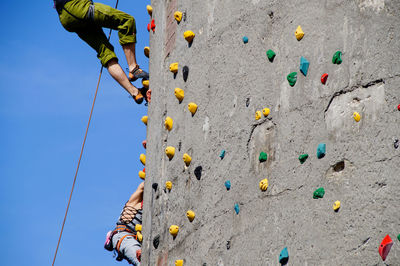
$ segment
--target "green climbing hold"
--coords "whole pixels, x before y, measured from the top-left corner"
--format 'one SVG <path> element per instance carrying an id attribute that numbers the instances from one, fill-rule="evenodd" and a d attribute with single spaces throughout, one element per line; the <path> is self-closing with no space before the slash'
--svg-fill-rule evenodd
<path id="1" fill-rule="evenodd" d="M 265 152 L 261 152 L 259 156 L 259 160 L 260 162 L 264 162 L 267 161 L 267 154 Z"/>
<path id="2" fill-rule="evenodd" d="M 321 188 L 316 189 L 313 194 L 313 197 L 314 199 L 323 198 L 323 197 L 325 193 L 325 191 L 323 187 L 319 187 Z"/>
<path id="3" fill-rule="evenodd" d="M 274 58 L 275 58 L 276 54 L 273 50 L 269 49 L 266 53 L 267 56 L 270 62 L 273 62 Z"/>
<path id="4" fill-rule="evenodd" d="M 400 233 L 397 237 L 397 238 L 400 242 Z"/>
<path id="5" fill-rule="evenodd" d="M 294 72 L 290 73 L 287 77 L 287 79 L 289 83 L 289 85 L 293 87 L 296 83 L 297 79 L 297 72 Z"/>
<path id="6" fill-rule="evenodd" d="M 332 61 L 333 64 L 338 64 L 338 65 L 342 63 L 342 58 L 341 60 L 342 53 L 341 51 L 337 51 L 333 56 Z"/>
<path id="7" fill-rule="evenodd" d="M 301 154 L 298 159 L 299 159 L 300 163 L 303 164 L 307 159 L 309 155 L 307 154 Z"/>

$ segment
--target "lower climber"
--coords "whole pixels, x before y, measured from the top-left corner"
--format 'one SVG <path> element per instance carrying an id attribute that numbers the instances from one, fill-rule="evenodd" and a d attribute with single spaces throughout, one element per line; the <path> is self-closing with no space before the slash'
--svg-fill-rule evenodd
<path id="1" fill-rule="evenodd" d="M 130 83 L 140 78 L 144 79 L 148 79 L 149 75 L 139 67 L 136 61 L 135 49 L 136 39 L 136 30 L 135 19 L 130 15 L 106 5 L 99 3 L 93 3 L 92 0 L 54 0 L 55 7 L 59 15 L 60 22 L 67 31 L 74 32 L 97 52 L 97 56 L 100 60 L 102 65 L 107 68 L 110 74 L 133 98 L 137 104 L 142 103 L 146 91 L 140 90 Z M 128 78 L 118 63 L 118 59 L 114 51 L 114 47 L 111 45 L 102 29 L 103 27 L 118 30 L 119 40 L 124 52 L 129 68 L 129 76 Z"/>
<path id="2" fill-rule="evenodd" d="M 115 258 L 119 261 L 126 259 L 131 264 L 138 266 L 140 265 L 141 249 L 142 236 L 141 232 L 143 201 L 143 197 L 144 183 L 142 182 L 137 188 L 125 205 L 118 220 L 116 228 L 112 231 L 108 232 L 104 248 L 110 251 L 116 250 L 118 256 Z"/>

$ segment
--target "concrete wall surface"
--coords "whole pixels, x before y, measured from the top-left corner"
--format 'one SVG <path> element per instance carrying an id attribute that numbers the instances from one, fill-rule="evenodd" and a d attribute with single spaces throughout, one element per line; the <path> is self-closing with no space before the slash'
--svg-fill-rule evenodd
<path id="1" fill-rule="evenodd" d="M 388 233 L 394 242 L 385 262 L 389 265 L 400 265 L 400 243 L 396 236 L 400 233 L 400 148 L 395 149 L 395 139 L 400 139 L 400 111 L 396 110 L 400 102 L 400 1 L 396 0 L 204 0 L 200 1 L 166 0 L 152 0 L 156 30 L 150 33 L 150 86 L 152 90 L 152 101 L 149 106 L 147 133 L 147 157 L 143 228 L 144 237 L 142 265 L 175 265 L 175 260 L 182 259 L 185 265 L 279 265 L 279 253 L 286 246 L 289 253 L 289 265 L 384 265 L 377 250 L 382 240 Z M 307 77 L 299 72 L 301 56 L 310 62 Z M 315 156 L 319 143 L 326 143 L 326 157 L 319 159 Z M 295 70 L 298 74 L 296 86 L 289 86 L 286 76 Z M 190 46 L 182 36 L 187 29 L 197 34 Z M 176 87 L 184 89 L 185 97 L 181 104 L 173 93 Z M 268 116 L 255 121 L 255 111 L 270 108 Z M 321 186 L 326 190 L 323 199 L 313 199 L 313 192 Z M 331 63 L 335 51 L 341 51 L 343 62 L 339 65 Z M 176 148 L 175 156 L 169 161 L 164 151 L 168 145 Z M 169 233 L 170 225 L 177 225 L 181 228 L 175 240 Z M 178 24 L 172 17 L 176 10 L 184 12 L 184 19 Z M 174 122 L 172 131 L 165 130 L 164 121 L 168 115 Z M 299 42 L 294 35 L 299 24 L 306 34 Z M 169 71 L 169 64 L 179 61 L 179 69 L 176 76 Z M 268 189 L 262 192 L 258 183 L 266 177 L 270 183 Z M 198 111 L 192 116 L 187 107 L 189 102 L 197 103 Z M 265 54 L 269 48 L 276 52 L 275 60 L 271 63 Z M 187 152 L 193 159 L 187 168 L 181 158 Z M 186 216 L 187 210 L 193 210 L 197 216 L 191 223 Z M 334 213 L 332 206 L 337 199 L 342 203 L 339 211 Z M 329 73 L 328 82 L 324 86 L 320 80 L 322 73 Z M 310 154 L 305 163 L 301 165 L 298 156 L 305 153 Z M 268 154 L 267 162 L 259 162 L 260 151 Z M 165 181 L 173 181 L 171 192 L 165 189 Z M 183 66 L 189 69 L 187 81 L 183 79 Z M 358 123 L 353 118 L 353 111 L 362 115 Z M 227 190 L 224 184 L 229 179 L 232 188 Z M 241 208 L 238 215 L 233 208 L 236 203 Z M 224 159 L 219 158 L 221 150 L 227 151 Z M 248 44 L 243 43 L 242 36 L 248 36 Z M 160 239 L 156 249 L 154 239 Z"/>

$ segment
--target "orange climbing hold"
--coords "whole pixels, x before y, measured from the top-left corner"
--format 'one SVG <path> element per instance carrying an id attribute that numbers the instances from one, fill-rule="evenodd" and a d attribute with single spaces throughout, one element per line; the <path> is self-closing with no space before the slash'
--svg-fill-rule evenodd
<path id="1" fill-rule="evenodd" d="M 379 253 L 383 261 L 385 261 L 387 256 L 390 251 L 391 248 L 393 244 L 393 242 L 389 235 L 386 235 L 382 241 L 379 247 Z"/>

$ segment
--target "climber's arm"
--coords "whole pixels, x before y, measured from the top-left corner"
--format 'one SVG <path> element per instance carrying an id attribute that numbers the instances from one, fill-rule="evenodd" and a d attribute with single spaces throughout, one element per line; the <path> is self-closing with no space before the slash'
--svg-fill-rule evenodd
<path id="1" fill-rule="evenodd" d="M 132 194 L 130 198 L 126 204 L 127 206 L 131 206 L 137 209 L 140 208 L 140 205 L 143 199 L 144 183 L 143 181 L 137 188 L 135 192 Z M 138 206 L 139 204 L 139 208 Z"/>

